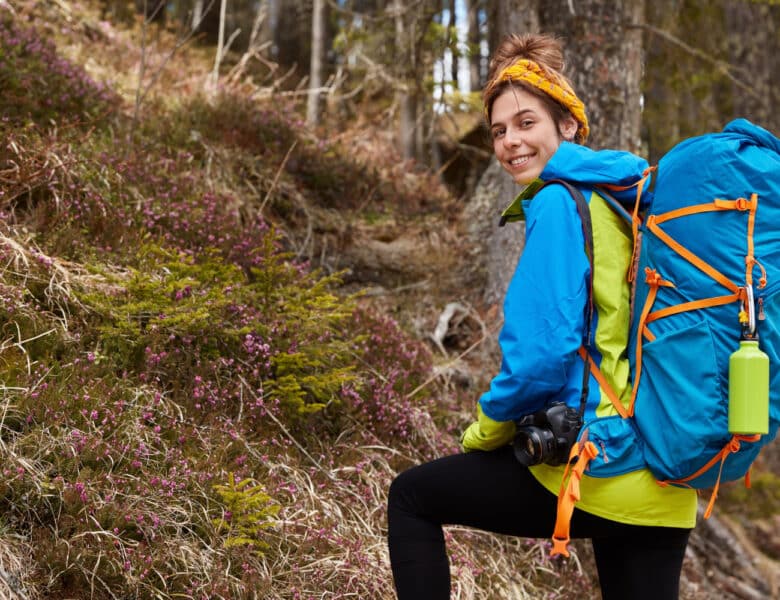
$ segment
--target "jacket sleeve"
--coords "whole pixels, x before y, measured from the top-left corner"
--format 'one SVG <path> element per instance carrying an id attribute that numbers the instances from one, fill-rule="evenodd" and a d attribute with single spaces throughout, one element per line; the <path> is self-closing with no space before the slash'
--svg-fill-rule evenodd
<path id="1" fill-rule="evenodd" d="M 549 399 L 564 388 L 568 379 L 568 374 L 583 340 L 590 265 L 584 250 L 584 237 L 575 202 L 562 186 L 552 185 L 541 190 L 533 199 L 526 211 L 526 244 L 504 300 L 504 325 L 499 335 L 502 363 L 500 371 L 492 380 L 488 391 L 479 398 L 480 406 L 485 415 L 497 421 L 514 420 L 542 408 Z"/>

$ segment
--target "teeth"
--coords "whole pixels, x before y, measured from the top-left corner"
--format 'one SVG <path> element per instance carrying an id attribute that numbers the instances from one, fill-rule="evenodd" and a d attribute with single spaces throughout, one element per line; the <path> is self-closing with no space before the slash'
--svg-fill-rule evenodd
<path id="1" fill-rule="evenodd" d="M 526 156 L 510 160 L 510 164 L 513 166 L 518 166 L 528 161 L 530 157 Z"/>

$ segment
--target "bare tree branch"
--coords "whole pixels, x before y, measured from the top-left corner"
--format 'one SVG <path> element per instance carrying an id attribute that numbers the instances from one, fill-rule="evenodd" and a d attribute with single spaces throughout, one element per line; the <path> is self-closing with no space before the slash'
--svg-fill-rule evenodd
<path id="1" fill-rule="evenodd" d="M 631 29 L 643 29 L 679 47 L 688 53 L 714 66 L 718 72 L 722 74 L 754 98 L 761 98 L 761 96 L 747 83 L 733 75 L 732 72 L 744 73 L 744 70 L 732 65 L 727 62 L 713 57 L 703 51 L 691 46 L 679 38 L 664 30 L 647 24 L 629 23 L 625 23 L 624 27 Z"/>

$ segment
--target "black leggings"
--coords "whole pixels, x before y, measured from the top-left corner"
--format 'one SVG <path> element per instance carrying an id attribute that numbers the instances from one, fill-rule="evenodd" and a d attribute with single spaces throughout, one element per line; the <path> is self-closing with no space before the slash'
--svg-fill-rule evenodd
<path id="1" fill-rule="evenodd" d="M 399 600 L 447 600 L 450 595 L 450 576 L 442 525 L 458 524 L 502 534 L 535 538 L 551 537 L 556 515 L 556 497 L 537 482 L 528 469 L 516 461 L 511 446 L 490 452 L 473 452 L 445 457 L 410 469 L 400 474 L 391 485 L 388 506 L 388 541 L 393 575 Z M 591 538 L 603 597 L 608 600 L 674 600 L 678 598 L 679 580 L 690 529 L 626 525 L 575 509 L 571 525 L 572 538 Z"/>

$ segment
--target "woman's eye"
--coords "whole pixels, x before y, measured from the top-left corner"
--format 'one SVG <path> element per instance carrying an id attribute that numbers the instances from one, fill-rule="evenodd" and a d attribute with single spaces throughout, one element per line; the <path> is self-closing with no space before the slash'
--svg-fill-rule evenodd
<path id="1" fill-rule="evenodd" d="M 520 124 L 522 128 L 527 128 L 533 125 L 533 121 L 530 119 L 526 119 L 522 121 L 521 122 Z"/>
<path id="2" fill-rule="evenodd" d="M 503 128 L 498 128 L 493 130 L 493 137 L 494 139 L 498 139 L 500 137 L 505 133 L 505 129 Z"/>

